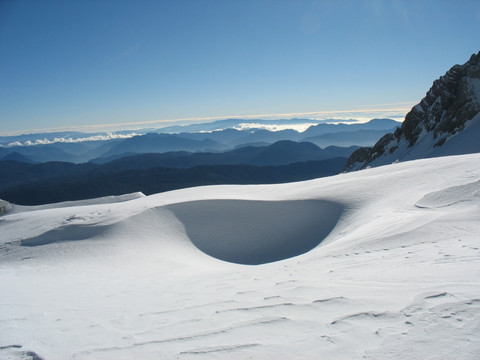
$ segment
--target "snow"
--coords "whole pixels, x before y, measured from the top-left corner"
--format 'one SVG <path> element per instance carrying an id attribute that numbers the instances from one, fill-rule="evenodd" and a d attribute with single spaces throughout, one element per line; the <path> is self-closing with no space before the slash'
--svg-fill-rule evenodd
<path id="1" fill-rule="evenodd" d="M 408 161 L 428 157 L 439 157 L 475 153 L 480 153 L 480 141 L 478 141 L 478 135 L 480 132 L 480 114 L 478 114 L 465 123 L 465 127 L 462 131 L 447 137 L 445 143 L 440 146 L 434 146 L 441 140 L 441 136 L 435 139 L 432 132 L 428 132 L 424 128 L 419 135 L 419 140 L 411 147 L 408 141 L 402 138 L 399 142 L 393 140 L 387 148 L 384 154 L 371 162 L 368 165 L 372 167 L 391 164 L 397 161 Z M 358 169 L 363 164 L 359 162 L 353 169 Z M 396 146 L 395 152 L 390 153 L 390 148 Z"/>
<path id="2" fill-rule="evenodd" d="M 31 206 L 14 205 L 12 210 L 16 212 L 21 212 L 53 208 L 76 207 L 97 204 L 107 204 L 126 201 L 145 196 L 142 192 L 135 192 L 137 193 L 126 194 L 118 196 L 109 196 L 98 198 L 84 200 L 78 201 L 68 201 L 50 204 Z"/>
<path id="3" fill-rule="evenodd" d="M 465 129 L 462 131 L 449 137 L 443 145 L 434 149 L 431 156 L 445 156 L 454 154 L 461 155 L 459 154 L 476 153 L 480 152 L 480 142 L 477 135 L 480 133 L 480 113 L 465 123 Z"/>
<path id="4" fill-rule="evenodd" d="M 450 206 L 463 202 L 477 201 L 480 197 L 480 181 L 477 181 L 463 185 L 456 186 L 435 192 L 430 193 L 424 196 L 420 201 L 416 203 L 416 206 L 424 208 L 437 208 L 441 207 Z"/>
<path id="5" fill-rule="evenodd" d="M 235 263 L 255 265 L 286 259 L 306 252 L 316 247 L 331 231 L 335 226 L 342 212 L 342 205 L 333 202 L 316 200 L 278 201 L 213 200 L 204 200 L 170 205 L 168 207 L 184 225 L 188 236 L 196 247 L 215 258 Z M 211 225 L 214 218 L 214 226 Z"/>
<path id="6" fill-rule="evenodd" d="M 298 183 L 246 186 L 206 186 L 153 195 L 53 205 L 37 208 L 15 208 L 0 218 L 0 358 L 83 359 L 314 359 L 476 359 L 480 353 L 480 153 L 410 161 Z M 243 250 L 247 256 L 236 263 L 221 260 Z M 260 254 L 260 265 L 246 265 L 254 255 Z"/>

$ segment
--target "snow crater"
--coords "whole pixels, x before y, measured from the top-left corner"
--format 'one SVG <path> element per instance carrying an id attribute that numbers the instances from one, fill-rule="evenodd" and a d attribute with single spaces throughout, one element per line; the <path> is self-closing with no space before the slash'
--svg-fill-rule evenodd
<path id="1" fill-rule="evenodd" d="M 265 201 L 234 200 L 201 200 L 173 204 L 166 206 L 184 226 L 187 234 L 194 245 L 203 252 L 215 258 L 229 262 L 248 265 L 258 265 L 290 258 L 307 252 L 319 245 L 335 227 L 343 211 L 343 206 L 335 202 L 323 200 Z"/>

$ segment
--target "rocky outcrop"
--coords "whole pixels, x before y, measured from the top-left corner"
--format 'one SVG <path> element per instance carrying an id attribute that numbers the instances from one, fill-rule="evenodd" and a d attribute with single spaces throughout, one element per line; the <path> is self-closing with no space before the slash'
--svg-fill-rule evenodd
<path id="1" fill-rule="evenodd" d="M 436 80 L 424 98 L 407 114 L 403 123 L 393 134 L 388 134 L 383 137 L 371 148 L 362 148 L 353 153 L 347 162 L 344 171 L 361 169 L 370 166 L 384 165 L 396 161 L 409 160 L 415 158 L 428 157 L 435 149 L 444 145 L 451 136 L 463 131 L 467 122 L 480 113 L 480 52 L 471 56 L 470 60 L 463 65 L 455 65 L 443 76 Z M 421 150 L 411 151 L 422 140 Z"/>
<path id="2" fill-rule="evenodd" d="M 11 207 L 10 203 L 9 203 L 5 201 L 0 199 L 0 215 L 2 215 L 8 212 L 9 211 Z"/>

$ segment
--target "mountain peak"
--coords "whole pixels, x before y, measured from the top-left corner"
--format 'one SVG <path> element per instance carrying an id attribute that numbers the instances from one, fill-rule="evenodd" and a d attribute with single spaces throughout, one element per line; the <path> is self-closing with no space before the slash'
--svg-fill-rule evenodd
<path id="1" fill-rule="evenodd" d="M 480 131 L 480 52 L 472 55 L 464 65 L 455 65 L 442 76 L 434 82 L 424 98 L 407 114 L 403 123 L 394 133 L 385 134 L 372 148 L 362 148 L 353 153 L 346 164 L 345 171 L 356 170 L 371 166 L 385 165 L 397 161 L 403 161 L 429 157 L 460 154 L 480 151 L 480 145 L 471 133 Z M 463 130 L 470 128 L 469 134 Z"/>
<path id="2" fill-rule="evenodd" d="M 0 161 L 14 161 L 26 163 L 30 164 L 34 164 L 35 162 L 29 158 L 22 154 L 15 151 L 14 151 L 1 158 Z"/>

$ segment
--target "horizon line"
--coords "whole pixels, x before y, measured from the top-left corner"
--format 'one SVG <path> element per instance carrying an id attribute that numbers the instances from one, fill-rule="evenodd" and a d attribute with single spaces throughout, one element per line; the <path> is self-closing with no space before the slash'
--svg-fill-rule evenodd
<path id="1" fill-rule="evenodd" d="M 371 108 L 367 108 L 343 110 L 325 110 L 305 112 L 277 113 L 240 115 L 229 115 L 202 117 L 192 117 L 171 119 L 151 120 L 133 122 L 111 123 L 103 124 L 81 125 L 34 129 L 18 130 L 0 132 L 0 136 L 8 136 L 25 135 L 46 132 L 79 131 L 100 131 L 111 132 L 129 130 L 134 130 L 131 126 L 137 126 L 158 124 L 181 123 L 188 122 L 192 124 L 197 123 L 227 119 L 259 119 L 268 120 L 291 119 L 300 116 L 312 116 L 308 120 L 325 120 L 324 116 L 344 114 L 344 119 L 338 119 L 343 121 L 349 115 L 366 113 L 397 112 L 407 112 L 411 110 L 413 102 L 404 102 L 402 103 L 383 104 L 378 106 L 399 106 L 403 105 L 406 107 L 382 108 L 375 108 L 373 104 Z M 113 130 L 110 129 L 114 127 L 128 127 L 131 129 Z M 393 117 L 400 117 L 399 113 Z"/>

